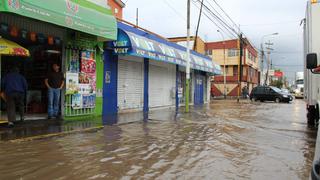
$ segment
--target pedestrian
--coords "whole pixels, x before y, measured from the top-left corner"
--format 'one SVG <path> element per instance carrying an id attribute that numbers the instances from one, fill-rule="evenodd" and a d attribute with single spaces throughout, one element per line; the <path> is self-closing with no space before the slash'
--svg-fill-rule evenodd
<path id="1" fill-rule="evenodd" d="M 64 76 L 62 72 L 60 72 L 60 67 L 57 63 L 53 63 L 55 64 L 52 64 L 52 71 L 48 73 L 47 77 L 45 80 L 45 84 L 48 89 L 48 119 L 57 118 L 59 118 L 60 102 L 60 98 L 61 90 L 64 86 Z"/>
<path id="2" fill-rule="evenodd" d="M 245 99 L 247 99 L 248 94 L 248 90 L 247 86 L 244 86 L 242 89 L 242 97 Z"/>
<path id="3" fill-rule="evenodd" d="M 7 105 L 8 126 L 13 128 L 14 124 L 14 121 L 16 121 L 16 110 L 18 107 L 18 109 L 20 116 L 20 120 L 24 122 L 24 102 L 27 90 L 27 82 L 24 76 L 22 76 L 19 72 L 19 68 L 15 66 L 10 70 L 10 71 L 2 80 L 2 89 L 4 90 L 5 98 Z"/>

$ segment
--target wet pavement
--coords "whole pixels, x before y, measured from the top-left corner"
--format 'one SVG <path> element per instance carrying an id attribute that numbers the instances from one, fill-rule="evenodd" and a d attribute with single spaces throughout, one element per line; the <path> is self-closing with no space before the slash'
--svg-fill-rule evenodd
<path id="1" fill-rule="evenodd" d="M 177 114 L 169 110 L 163 111 L 156 111 L 150 114 L 148 121 L 131 121 L 129 116 L 123 120 L 131 123 L 108 126 L 92 132 L 85 132 L 24 142 L 0 141 L 0 179 L 308 179 L 313 159 L 316 139 L 316 129 L 308 128 L 306 122 L 305 111 L 305 102 L 297 100 L 290 104 L 285 104 L 250 102 L 235 103 L 235 100 L 218 100 L 207 106 L 194 108 L 190 114 Z"/>

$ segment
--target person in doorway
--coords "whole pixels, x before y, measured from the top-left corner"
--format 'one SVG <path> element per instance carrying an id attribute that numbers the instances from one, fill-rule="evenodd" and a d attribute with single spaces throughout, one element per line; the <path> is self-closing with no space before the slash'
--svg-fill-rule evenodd
<path id="1" fill-rule="evenodd" d="M 24 119 L 24 103 L 25 97 L 27 90 L 27 82 L 24 76 L 23 76 L 19 73 L 19 69 L 17 67 L 13 67 L 10 71 L 2 80 L 2 87 L 4 91 L 6 99 L 7 106 L 8 126 L 13 128 L 14 122 L 16 119 L 16 109 L 18 108 L 20 116 L 20 120 L 23 121 Z"/>
<path id="2" fill-rule="evenodd" d="M 52 119 L 53 117 L 58 118 L 59 118 L 60 97 L 61 90 L 64 86 L 64 76 L 62 72 L 60 72 L 60 66 L 56 63 L 55 62 L 52 66 L 52 72 L 50 72 L 45 80 L 45 84 L 48 89 L 48 119 Z"/>

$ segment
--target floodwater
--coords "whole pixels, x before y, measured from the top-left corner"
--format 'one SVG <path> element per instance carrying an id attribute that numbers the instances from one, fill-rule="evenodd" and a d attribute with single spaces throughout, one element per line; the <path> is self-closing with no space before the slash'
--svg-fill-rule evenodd
<path id="1" fill-rule="evenodd" d="M 64 136 L 24 142 L 0 142 L 0 179 L 133 179 L 282 179 L 308 179 L 310 172 L 315 146 L 316 130 L 308 128 L 306 123 L 304 102 L 297 100 L 290 104 L 262 103 L 243 102 L 239 104 L 232 100 L 224 101 L 220 100 L 214 102 L 208 106 L 194 109 L 188 114 L 179 114 L 175 117 L 159 118 L 155 115 L 148 121 L 109 126 L 94 132 L 80 133 Z M 169 113 L 164 111 L 159 114 Z"/>

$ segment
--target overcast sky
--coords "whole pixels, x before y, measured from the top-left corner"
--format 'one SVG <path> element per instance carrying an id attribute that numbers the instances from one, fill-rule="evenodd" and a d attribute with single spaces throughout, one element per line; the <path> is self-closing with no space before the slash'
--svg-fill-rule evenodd
<path id="1" fill-rule="evenodd" d="M 299 22 L 305 17 L 305 9 L 307 0 L 215 0 L 237 25 L 234 29 L 240 28 L 247 38 L 252 42 L 254 46 L 260 49 L 260 45 L 262 36 L 276 32 L 280 35 L 265 37 L 264 41 L 270 40 L 273 44 L 274 53 L 271 56 L 274 65 L 283 70 L 288 78 L 293 80 L 295 72 L 303 70 L 303 48 L 302 27 Z M 187 0 L 123 0 L 126 4 L 124 11 L 124 19 L 134 23 L 136 18 L 136 9 L 139 8 L 139 26 L 140 26 L 165 37 L 186 36 L 186 4 Z M 199 34 L 202 39 L 206 41 L 217 41 L 222 40 L 222 36 L 217 31 L 218 27 L 210 20 L 205 16 L 203 16 L 200 25 Z M 200 4 L 197 0 L 191 0 L 191 20 L 192 34 L 194 36 L 199 12 L 198 8 Z M 214 0 L 204 0 L 204 4 L 211 9 L 219 10 L 218 6 L 214 2 Z M 232 39 L 231 33 L 224 33 L 224 39 Z M 228 17 L 224 16 L 227 22 Z M 224 14 L 220 10 L 219 14 Z"/>

